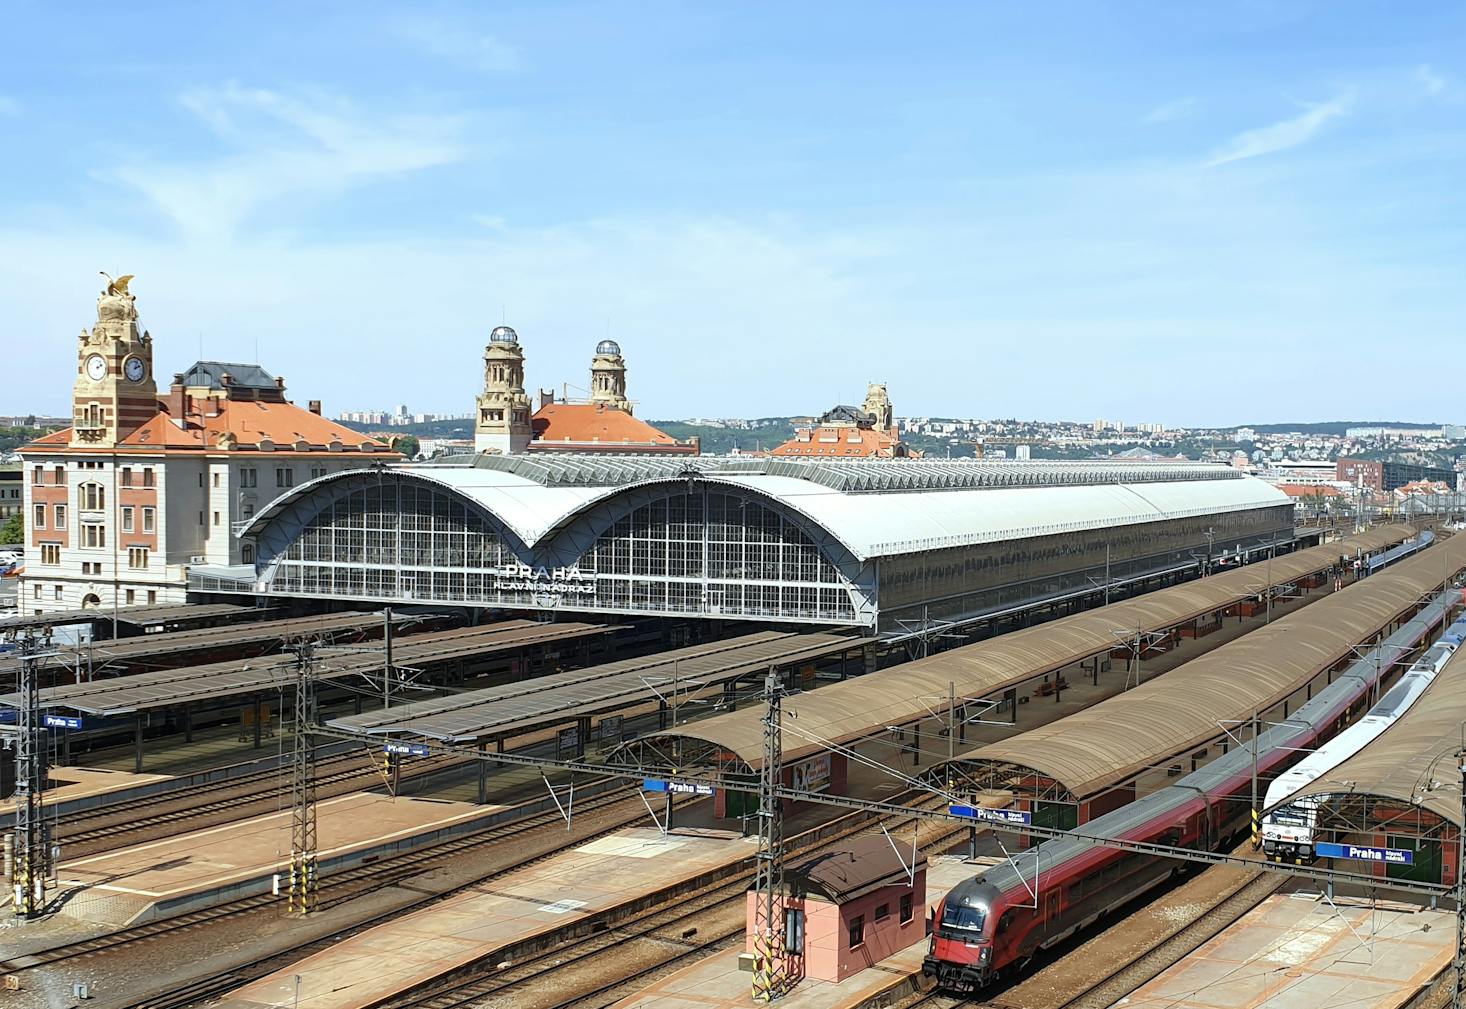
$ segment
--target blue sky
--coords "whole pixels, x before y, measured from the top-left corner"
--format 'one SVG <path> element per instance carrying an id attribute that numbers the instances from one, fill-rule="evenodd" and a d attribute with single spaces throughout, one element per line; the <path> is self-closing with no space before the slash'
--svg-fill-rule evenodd
<path id="1" fill-rule="evenodd" d="M 197 358 L 254 359 L 286 378 L 296 399 L 324 398 L 328 412 L 405 403 L 420 411 L 468 410 L 488 329 L 505 317 L 526 344 L 530 388 L 585 385 L 590 350 L 608 332 L 622 344 L 642 416 L 750 416 L 811 412 L 861 398 L 867 380 L 886 380 L 898 412 L 939 415 L 1096 418 L 1192 425 L 1359 416 L 1461 419 L 1466 249 L 1466 7 L 1454 3 L 812 4 L 59 4 L 8 3 L 9 46 L 0 74 L 0 245 L 7 411 L 62 409 L 75 371 L 74 334 L 92 319 L 99 269 L 130 273 L 164 378 Z"/>

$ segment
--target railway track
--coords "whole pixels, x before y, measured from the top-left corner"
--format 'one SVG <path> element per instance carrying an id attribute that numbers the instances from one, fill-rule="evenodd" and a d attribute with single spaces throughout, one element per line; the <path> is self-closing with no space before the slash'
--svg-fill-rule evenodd
<path id="1" fill-rule="evenodd" d="M 421 874 L 442 862 L 562 822 L 558 811 L 535 814 L 322 877 L 319 889 L 318 910 L 328 910 L 368 891 L 378 889 Z M 232 901 L 193 913 L 126 928 L 89 939 L 0 961 L 0 973 L 22 973 L 142 943 L 279 904 L 282 898 L 268 893 Z M 577 804 L 580 817 L 608 816 L 611 821 L 588 836 L 594 837 L 609 833 L 639 818 L 642 802 L 628 789 L 617 789 Z M 559 851 L 563 844 L 550 851 L 531 854 L 499 867 L 479 878 L 475 883 L 536 862 Z M 432 893 L 370 921 L 349 927 L 353 931 L 438 900 L 445 894 Z M 588 834 L 577 834 L 570 844 L 585 844 Z M 283 954 L 271 954 L 271 961 Z"/>
<path id="2" fill-rule="evenodd" d="M 119 803 L 66 813 L 62 828 L 80 824 L 81 829 L 62 829 L 55 839 L 65 845 L 66 858 L 75 858 L 176 834 L 181 829 L 193 829 L 239 819 L 269 811 L 255 807 L 288 796 L 290 786 L 284 768 L 269 768 L 222 782 L 206 782 Z M 318 759 L 317 797 L 324 799 L 362 788 L 380 786 L 384 781 L 367 751 L 352 751 Z M 465 763 L 468 758 L 434 756 L 413 761 L 403 767 L 405 781 Z"/>
<path id="3" fill-rule="evenodd" d="M 1067 958 L 1095 955 L 1088 942 L 1100 940 L 1105 933 L 1090 938 L 1032 975 L 1002 993 L 977 1003 L 980 1009 L 1107 1009 L 1205 944 L 1277 891 L 1286 881 L 1286 876 L 1255 869 L 1239 885 L 1219 890 L 1195 916 L 1192 922 L 1158 938 L 1148 947 L 1109 961 L 1085 978 L 1076 990 L 1072 979 L 1065 980 L 1063 995 L 1045 997 L 1041 985 L 1043 971 L 1062 968 Z M 1113 925 L 1105 932 L 1134 926 L 1128 918 Z"/>
<path id="4" fill-rule="evenodd" d="M 591 1009 L 608 1006 L 688 959 L 741 943 L 745 925 L 747 887 L 754 874 L 752 867 L 690 893 L 680 894 L 597 932 L 593 920 L 584 923 L 592 933 L 576 933 L 517 960 L 511 956 L 508 967 L 483 966 L 382 1003 L 382 1009 L 465 1009 L 490 999 L 514 1006 L 532 1006 L 536 1009 Z M 873 819 L 861 813 L 848 813 L 833 822 L 849 821 L 830 835 L 830 823 L 787 840 L 790 857 L 802 858 L 836 847 L 843 841 L 872 828 Z M 964 824 L 950 828 L 917 818 L 900 818 L 885 826 L 893 832 L 916 824 L 924 830 L 920 844 L 924 850 L 939 849 L 966 832 Z M 569 993 L 557 999 L 552 993 Z"/>

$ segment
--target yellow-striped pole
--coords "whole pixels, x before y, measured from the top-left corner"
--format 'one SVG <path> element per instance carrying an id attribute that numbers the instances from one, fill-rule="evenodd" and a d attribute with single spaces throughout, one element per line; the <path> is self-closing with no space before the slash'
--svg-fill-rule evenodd
<path id="1" fill-rule="evenodd" d="M 1251 811 L 1252 847 L 1254 851 L 1259 850 L 1262 845 L 1260 815 L 1258 808 L 1254 807 Z"/>

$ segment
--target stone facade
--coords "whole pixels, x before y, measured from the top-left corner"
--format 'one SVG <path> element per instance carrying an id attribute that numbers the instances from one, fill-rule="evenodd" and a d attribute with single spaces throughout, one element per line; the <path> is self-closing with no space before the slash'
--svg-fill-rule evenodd
<path id="1" fill-rule="evenodd" d="M 511 454 L 524 451 L 532 437 L 530 401 L 524 387 L 524 355 L 515 331 L 506 325 L 493 329 L 484 352 L 484 387 L 476 402 L 475 451 Z"/>

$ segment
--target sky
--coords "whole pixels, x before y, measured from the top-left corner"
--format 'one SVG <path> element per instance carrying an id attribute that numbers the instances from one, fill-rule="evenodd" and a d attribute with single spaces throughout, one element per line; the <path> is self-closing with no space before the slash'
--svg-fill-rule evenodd
<path id="1" fill-rule="evenodd" d="M 481 380 L 481 352 L 492 327 L 507 320 L 526 347 L 528 388 L 584 389 L 593 346 L 608 334 L 622 345 L 640 417 L 804 415 L 863 398 L 867 381 L 886 381 L 898 415 L 1122 420 L 1190 426 L 1353 417 L 1464 420 L 1466 277 L 1466 6 L 1445 2 L 1041 3 L 443 3 L 61 4 L 10 0 L 0 84 L 0 318 L 4 318 L 2 412 L 65 412 L 76 371 L 75 334 L 93 322 L 101 271 L 129 274 L 162 381 L 199 358 L 258 362 L 286 379 L 293 399 L 324 399 L 327 413 L 407 404 L 413 411 L 468 413 Z"/>

